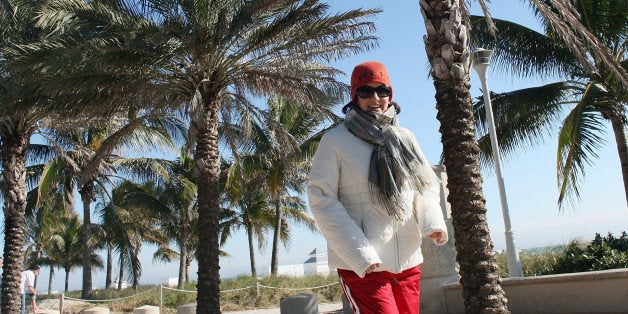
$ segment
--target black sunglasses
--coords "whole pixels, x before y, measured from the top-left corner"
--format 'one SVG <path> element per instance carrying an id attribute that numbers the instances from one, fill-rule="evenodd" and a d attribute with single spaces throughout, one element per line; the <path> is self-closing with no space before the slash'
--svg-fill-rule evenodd
<path id="1" fill-rule="evenodd" d="M 356 95 L 360 98 L 371 98 L 376 92 L 379 98 L 389 97 L 391 94 L 391 87 L 386 85 L 382 85 L 375 87 L 367 86 L 363 86 L 357 89 L 356 91 Z"/>

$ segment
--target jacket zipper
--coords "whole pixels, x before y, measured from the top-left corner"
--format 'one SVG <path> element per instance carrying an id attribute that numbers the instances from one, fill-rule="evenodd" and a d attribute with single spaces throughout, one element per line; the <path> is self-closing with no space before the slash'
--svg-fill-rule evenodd
<path id="1" fill-rule="evenodd" d="M 398 272 L 400 272 L 401 267 L 400 262 L 400 257 L 399 244 L 397 228 L 396 224 L 397 224 L 395 219 L 393 219 L 393 229 L 395 232 L 395 237 L 396 257 L 396 261 L 397 265 L 396 270 Z"/>

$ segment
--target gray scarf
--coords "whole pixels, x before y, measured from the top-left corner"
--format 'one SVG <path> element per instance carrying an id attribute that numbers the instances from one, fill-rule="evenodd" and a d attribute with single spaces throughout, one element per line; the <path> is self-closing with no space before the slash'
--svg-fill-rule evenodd
<path id="1" fill-rule="evenodd" d="M 408 186 L 412 189 L 422 192 L 429 183 L 428 178 L 432 170 L 426 161 L 421 159 L 421 155 L 413 141 L 402 139 L 397 131 L 398 121 L 395 108 L 391 106 L 385 113 L 381 114 L 354 109 L 349 110 L 346 115 L 345 124 L 349 131 L 362 140 L 376 146 L 371 156 L 368 178 L 371 192 L 385 207 L 390 215 L 400 220 L 404 220 L 409 217 L 412 212 L 412 204 L 406 204 L 401 192 L 404 185 Z"/>

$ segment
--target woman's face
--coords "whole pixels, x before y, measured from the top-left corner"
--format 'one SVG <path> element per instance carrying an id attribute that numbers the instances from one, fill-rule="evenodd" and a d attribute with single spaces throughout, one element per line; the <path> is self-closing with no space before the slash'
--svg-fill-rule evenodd
<path id="1" fill-rule="evenodd" d="M 390 102 L 390 87 L 380 83 L 374 82 L 358 88 L 356 93 L 358 105 L 361 110 L 367 112 L 369 111 L 379 113 L 384 113 L 388 109 Z"/>

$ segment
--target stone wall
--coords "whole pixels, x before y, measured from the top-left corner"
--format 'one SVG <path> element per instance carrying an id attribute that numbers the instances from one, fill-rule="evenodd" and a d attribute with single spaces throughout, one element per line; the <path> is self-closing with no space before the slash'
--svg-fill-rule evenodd
<path id="1" fill-rule="evenodd" d="M 502 286 L 508 299 L 508 307 L 511 313 L 628 313 L 628 268 L 580 273 L 502 279 Z M 446 308 L 445 313 L 464 313 L 464 305 L 462 295 L 462 287 L 458 282 L 443 286 Z"/>

